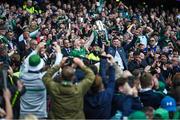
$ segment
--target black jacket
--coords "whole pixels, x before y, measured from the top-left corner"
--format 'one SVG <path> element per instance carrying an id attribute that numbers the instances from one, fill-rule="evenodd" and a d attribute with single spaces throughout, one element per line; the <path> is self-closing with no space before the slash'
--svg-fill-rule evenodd
<path id="1" fill-rule="evenodd" d="M 145 107 L 150 106 L 156 109 L 160 106 L 161 100 L 162 100 L 164 96 L 161 94 L 155 91 L 151 90 L 146 90 L 148 91 L 140 92 L 139 95 L 142 102 Z"/>
<path id="2" fill-rule="evenodd" d="M 144 68 L 148 65 L 146 61 L 144 60 L 141 61 L 143 62 L 139 63 L 134 60 L 133 60 L 129 62 L 128 66 L 128 70 L 132 72 L 133 70 L 137 69 Z"/>
<path id="3" fill-rule="evenodd" d="M 71 49 L 72 48 L 62 48 L 61 51 L 63 55 L 63 57 L 68 57 L 71 51 Z M 69 49 L 70 50 L 69 53 L 67 49 Z"/>
<path id="4" fill-rule="evenodd" d="M 135 97 L 128 95 L 126 95 L 122 93 L 116 93 L 118 94 L 114 94 L 113 100 L 112 103 L 112 116 L 114 116 L 117 111 L 118 110 L 122 112 L 122 117 L 127 116 L 129 116 L 133 111 L 137 110 L 141 110 L 143 108 L 143 104 L 141 102 L 139 97 Z"/>

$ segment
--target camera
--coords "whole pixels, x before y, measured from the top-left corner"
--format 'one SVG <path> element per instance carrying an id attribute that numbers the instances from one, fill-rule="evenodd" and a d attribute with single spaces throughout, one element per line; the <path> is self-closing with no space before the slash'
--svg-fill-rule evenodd
<path id="1" fill-rule="evenodd" d="M 67 66 L 71 66 L 73 63 L 73 58 L 75 57 L 69 56 L 66 61 L 64 65 Z"/>
<path id="2" fill-rule="evenodd" d="M 151 67 L 150 72 L 152 75 L 159 73 L 156 71 L 156 68 L 152 68 Z"/>

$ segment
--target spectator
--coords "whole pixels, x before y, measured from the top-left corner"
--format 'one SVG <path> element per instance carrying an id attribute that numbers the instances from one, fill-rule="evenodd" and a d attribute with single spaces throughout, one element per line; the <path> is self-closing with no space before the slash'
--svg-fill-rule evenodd
<path id="1" fill-rule="evenodd" d="M 165 119 L 163 120 L 169 119 L 169 116 L 168 111 L 162 108 L 159 108 L 155 110 L 154 113 L 154 119 Z"/>
<path id="2" fill-rule="evenodd" d="M 74 42 L 74 49 L 72 49 L 71 53 L 70 51 L 70 56 L 77 57 L 83 57 L 81 58 L 86 57 L 87 53 L 86 49 L 82 47 L 81 48 L 81 44 L 79 39 L 76 39 Z"/>
<path id="3" fill-rule="evenodd" d="M 122 114 L 121 118 L 125 119 L 126 118 L 134 111 L 137 110 L 141 110 L 143 106 L 141 102 L 139 96 L 138 98 L 138 93 L 137 89 L 134 84 L 134 78 L 130 80 L 131 77 L 127 77 L 129 78 L 121 78 L 117 79 L 116 84 L 116 93 L 114 95 L 112 103 L 112 115 L 114 115 L 119 111 L 123 112 L 122 113 Z"/>
<path id="4" fill-rule="evenodd" d="M 179 110 L 180 94 L 179 93 L 180 77 L 180 73 L 176 73 L 173 78 L 172 83 L 173 87 L 172 85 L 172 93 L 171 91 L 173 98 L 175 98 L 177 105 L 177 110 Z"/>
<path id="5" fill-rule="evenodd" d="M 127 118 L 131 120 L 132 118 L 132 120 L 135 119 L 142 119 L 146 120 L 147 118 L 147 117 L 144 112 L 140 111 L 137 111 L 133 113 Z"/>
<path id="6" fill-rule="evenodd" d="M 175 99 L 169 96 L 167 96 L 163 98 L 161 102 L 161 106 L 160 104 L 161 108 L 166 109 L 169 113 L 169 118 L 172 119 L 174 115 L 174 114 L 176 111 L 176 103 Z"/>
<path id="7" fill-rule="evenodd" d="M 59 66 L 57 66 L 51 69 L 49 69 L 43 78 L 44 83 L 46 87 L 52 98 L 52 105 L 50 109 L 50 118 L 56 119 L 59 118 L 57 119 L 63 118 L 61 119 L 75 118 L 80 119 L 85 118 L 85 116 L 83 110 L 83 98 L 86 93 L 89 89 L 93 83 L 95 77 L 93 72 L 92 72 L 90 68 L 86 67 L 83 62 L 79 59 L 78 58 L 74 58 L 73 61 L 76 65 L 80 67 L 85 73 L 85 76 L 83 80 L 78 84 L 73 84 L 74 72 L 74 68 L 73 68 L 70 66 L 64 66 L 62 69 L 62 81 L 59 81 L 59 83 L 54 82 L 51 77 L 55 72 L 59 70 Z M 61 64 L 63 65 L 67 59 L 66 60 L 62 60 Z"/>
<path id="8" fill-rule="evenodd" d="M 163 97 L 163 96 L 152 89 L 153 87 L 153 76 L 149 73 L 144 73 L 140 78 L 141 85 L 142 89 L 139 93 L 140 98 L 144 106 L 146 107 L 150 106 L 156 109 L 157 108 L 160 106 L 160 103 Z"/>
<path id="9" fill-rule="evenodd" d="M 149 41 L 149 44 L 145 49 L 146 52 L 151 51 L 154 53 L 161 50 L 160 49 L 160 48 L 157 44 L 157 40 L 153 37 L 151 37 Z"/>
<path id="10" fill-rule="evenodd" d="M 20 75 L 20 80 L 23 81 L 24 84 L 26 88 L 26 90 L 25 94 L 21 97 L 20 102 L 20 118 L 23 118 L 30 113 L 34 114 L 35 115 L 39 118 L 46 118 L 47 116 L 47 110 L 46 105 L 47 103 L 46 98 L 47 100 L 46 93 L 46 89 L 42 81 L 42 77 L 43 75 L 41 71 L 45 64 L 44 62 L 37 53 L 40 49 L 41 46 L 42 48 L 42 44 L 39 44 L 39 46 L 37 46 L 36 50 L 31 53 L 25 60 L 24 62 L 24 66 L 28 68 L 24 68 L 20 71 L 24 74 Z"/>
<path id="11" fill-rule="evenodd" d="M 38 44 L 36 40 L 31 40 L 29 44 L 31 45 L 29 45 L 30 47 L 25 51 L 26 53 L 25 54 L 26 58 L 31 52 L 35 50 Z"/>
<path id="12" fill-rule="evenodd" d="M 121 45 L 121 41 L 117 38 L 113 38 L 112 44 L 114 45 L 111 47 L 109 47 L 108 52 L 110 54 L 114 57 L 115 61 L 119 63 L 118 64 L 122 70 L 124 70 L 128 69 L 128 63 L 125 50 L 127 50 L 134 45 L 132 44 L 135 43 L 136 39 L 135 37 L 134 40 L 130 43 L 127 45 L 122 47 Z"/>
<path id="13" fill-rule="evenodd" d="M 40 43 L 36 48 L 25 60 L 21 69 L 20 81 L 21 80 L 22 80 L 26 88 L 26 92 L 21 98 L 21 104 L 20 113 L 21 119 L 30 113 L 31 113 L 35 115 L 39 118 L 47 118 L 47 98 L 45 85 L 43 83 L 42 78 L 44 74 L 42 70 L 45 65 L 45 63 L 43 59 L 38 55 L 38 52 L 44 47 L 44 43 Z M 54 49 L 55 49 L 56 53 L 56 58 L 55 65 L 59 63 L 58 61 L 60 61 L 62 56 L 60 52 L 60 46 L 59 48 L 57 44 Z"/>
<path id="14" fill-rule="evenodd" d="M 145 68 L 146 65 L 147 67 L 147 62 L 143 59 L 140 57 L 140 52 L 139 51 L 135 51 L 133 54 L 134 58 L 134 60 L 130 61 L 128 65 L 128 67 L 131 72 L 136 69 Z"/>
<path id="15" fill-rule="evenodd" d="M 176 4 L 172 6 L 171 4 L 176 3 L 172 1 L 167 4 L 167 1 L 161 2 L 146 1 L 146 3 L 136 0 L 132 1 L 128 0 L 121 2 L 119 0 L 105 1 L 101 1 L 67 0 L 52 1 L 48 0 L 40 0 L 23 2 L 22 0 L 8 1 L 3 0 L 0 4 L 0 74 L 2 68 L 8 70 L 7 85 L 12 95 L 13 119 L 18 119 L 19 115 L 19 102 L 27 95 L 33 98 L 27 100 L 32 101 L 34 96 L 40 93 L 40 90 L 31 96 L 28 85 L 31 82 L 24 79 L 33 79 L 34 84 L 33 88 L 37 86 L 35 78 L 38 78 L 42 88 L 49 90 L 48 94 L 43 91 L 43 98 L 38 100 L 44 105 L 48 103 L 48 111 L 50 108 L 50 118 L 67 118 L 63 116 L 71 118 L 84 118 L 84 113 L 87 118 L 90 116 L 97 118 L 98 114 L 103 119 L 109 118 L 110 108 L 116 109 L 113 118 L 120 118 L 121 114 L 128 113 L 127 118 L 131 111 L 135 112 L 137 105 L 130 105 L 124 112 L 124 107 L 117 105 L 112 107 L 113 104 L 117 104 L 119 102 L 113 101 L 111 97 L 116 95 L 119 91 L 113 92 L 113 86 L 111 89 L 110 96 L 100 101 L 101 105 L 94 101 L 96 108 L 89 107 L 92 99 L 100 98 L 109 91 L 109 83 L 108 79 L 112 77 L 111 75 L 113 71 L 106 71 L 110 66 L 103 67 L 103 71 L 107 72 L 98 78 L 99 86 L 93 88 L 96 82 L 91 81 L 85 91 L 75 90 L 79 96 L 67 94 L 65 87 L 61 83 L 66 84 L 62 78 L 62 74 L 61 70 L 50 76 L 48 80 L 52 80 L 53 84 L 58 84 L 58 91 L 54 90 L 55 88 L 48 89 L 48 85 L 44 85 L 42 78 L 47 69 L 54 68 L 55 65 L 59 64 L 62 59 L 62 55 L 68 58 L 65 65 L 76 67 L 73 79 L 70 83 L 73 90 L 84 82 L 85 72 L 79 67 L 73 63 L 73 57 L 79 57 L 83 60 L 84 64 L 92 66 L 96 65 L 98 73 L 102 73 L 102 63 L 99 68 L 99 61 L 102 59 L 107 59 L 107 56 L 103 56 L 99 53 L 107 54 L 111 54 L 118 65 L 114 66 L 115 70 L 115 79 L 123 78 L 127 79 L 124 86 L 118 86 L 127 90 L 130 94 L 133 88 L 135 93 L 137 91 L 141 101 L 144 103 L 144 107 L 152 106 L 154 108 L 158 108 L 162 98 L 170 95 L 176 100 L 177 113 L 174 117 L 178 117 L 179 101 L 178 72 L 180 71 L 179 42 L 180 35 L 179 28 L 179 9 Z M 44 68 L 36 73 L 29 71 L 28 61 L 30 57 L 42 42 L 47 44 L 40 47 L 37 54 L 39 59 L 44 61 Z M 72 102 L 70 99 L 70 108 L 67 108 L 66 103 L 61 101 L 55 102 L 60 99 L 62 95 L 64 102 L 67 97 L 76 100 Z M 120 104 L 124 106 L 130 98 L 134 102 L 134 96 L 121 92 L 128 100 Z M 0 90 L 3 90 L 3 76 L 0 75 Z M 152 110 L 148 110 L 148 117 L 152 120 Z M 24 82 L 25 88 L 22 83 L 18 80 L 19 76 Z M 83 109 L 83 101 L 87 100 L 84 105 L 86 109 Z M 44 98 L 49 94 L 48 101 Z M 41 119 L 37 114 L 41 112 L 35 112 L 36 116 Z M 97 92 L 91 92 L 97 88 Z M 170 116 L 165 118 L 172 118 L 172 114 Z M 160 3 L 162 6 L 155 6 Z M 29 114 L 29 108 L 26 113 Z M 161 116 L 158 113 L 157 118 Z M 72 42 L 75 45 L 71 46 Z M 73 113 L 71 108 L 74 108 Z M 70 113 L 74 114 L 71 117 Z M 86 97 L 83 98 L 86 93 Z M 32 104 L 30 102 L 26 104 Z M 95 113 L 93 115 L 89 113 Z"/>
<path id="16" fill-rule="evenodd" d="M 70 54 L 71 50 L 70 45 L 70 41 L 66 39 L 64 41 L 63 39 L 63 44 L 64 46 L 61 51 L 62 51 L 63 57 L 68 57 Z"/>
<path id="17" fill-rule="evenodd" d="M 111 71 L 109 75 L 109 80 L 106 80 L 106 68 L 105 70 L 106 64 L 106 59 L 101 59 L 100 66 L 100 75 L 102 76 L 99 76 L 96 69 L 94 70 L 95 74 L 96 75 L 95 80 L 91 88 L 85 96 L 84 101 L 84 110 L 86 118 L 87 119 L 99 119 L 110 118 L 111 106 L 114 89 L 115 81 L 115 71 L 113 66 L 116 65 L 113 60 L 113 58 L 111 55 L 107 55 L 107 57 L 110 57 L 107 60 L 110 65 L 110 66 L 108 69 L 108 71 Z"/>

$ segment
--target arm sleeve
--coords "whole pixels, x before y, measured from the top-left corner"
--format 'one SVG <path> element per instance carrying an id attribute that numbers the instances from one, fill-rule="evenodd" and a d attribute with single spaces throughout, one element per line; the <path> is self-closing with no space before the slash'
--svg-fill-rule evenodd
<path id="1" fill-rule="evenodd" d="M 134 36 L 132 41 L 128 44 L 123 47 L 124 49 L 124 50 L 128 51 L 129 49 L 133 47 L 136 42 L 137 38 L 138 37 Z"/>
<path id="2" fill-rule="evenodd" d="M 89 68 L 85 66 L 85 67 L 82 68 L 82 70 L 83 70 L 85 74 L 85 78 L 80 82 L 78 87 L 79 87 L 82 92 L 82 93 L 84 96 L 89 89 L 93 83 L 95 78 L 95 76 L 92 70 Z"/>
<path id="3" fill-rule="evenodd" d="M 102 78 L 103 82 L 105 86 L 107 85 L 106 74 L 106 59 L 101 59 L 100 62 L 100 72 L 99 70 L 100 75 Z"/>
<path id="4" fill-rule="evenodd" d="M 110 73 L 109 71 L 109 80 L 107 84 L 107 89 L 106 89 L 109 93 L 111 96 L 109 97 L 112 97 L 114 92 L 115 80 L 115 68 L 112 66 L 110 66 L 109 69 Z"/>
<path id="5" fill-rule="evenodd" d="M 56 59 L 54 64 L 53 67 L 60 64 L 61 61 L 63 56 L 62 53 L 56 53 Z"/>
<path id="6" fill-rule="evenodd" d="M 131 109 L 132 105 L 132 101 L 131 97 L 128 97 L 123 103 L 122 113 L 124 117 L 128 117 L 132 111 L 132 107 Z"/>
<path id="7" fill-rule="evenodd" d="M 23 34 L 21 34 L 18 39 L 20 41 L 18 42 L 23 41 Z"/>
<path id="8" fill-rule="evenodd" d="M 53 76 L 55 72 L 59 70 L 59 66 L 56 66 L 48 70 L 46 74 L 44 75 L 42 79 L 48 91 L 51 92 L 53 88 L 54 90 L 56 87 L 55 88 L 56 84 L 53 80 L 52 76 Z"/>

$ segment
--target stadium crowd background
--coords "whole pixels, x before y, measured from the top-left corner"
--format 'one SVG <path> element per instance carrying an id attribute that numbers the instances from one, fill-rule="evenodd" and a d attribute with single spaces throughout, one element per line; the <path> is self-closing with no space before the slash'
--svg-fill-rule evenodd
<path id="1" fill-rule="evenodd" d="M 180 50 L 180 14 L 177 1 L 160 0 L 154 1 L 144 1 L 130 0 L 125 1 L 113 0 L 109 1 L 103 0 L 61 0 L 57 1 L 43 0 L 34 1 L 30 0 L 25 1 L 21 0 L 13 0 L 9 1 L 2 1 L 0 4 L 0 98 L 0 114 L 1 118 L 10 119 L 45 119 L 49 118 L 54 119 L 150 119 L 180 119 L 180 58 L 179 54 Z"/>

